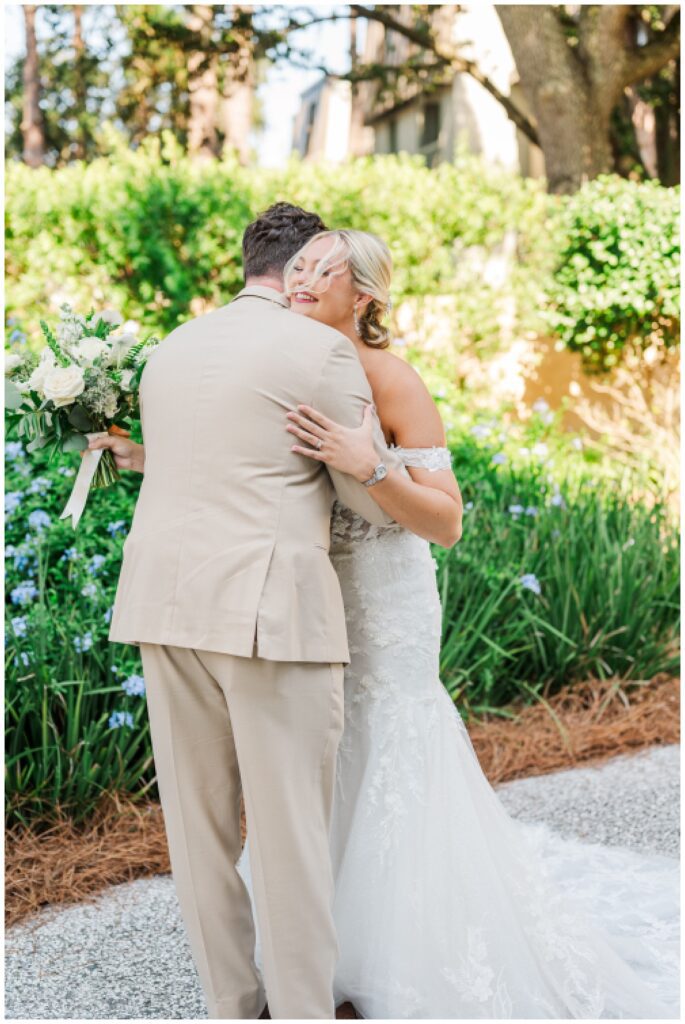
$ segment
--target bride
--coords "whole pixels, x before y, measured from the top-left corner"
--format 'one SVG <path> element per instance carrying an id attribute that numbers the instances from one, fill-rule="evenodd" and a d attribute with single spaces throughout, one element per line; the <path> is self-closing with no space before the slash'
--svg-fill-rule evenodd
<path id="1" fill-rule="evenodd" d="M 457 540 L 461 501 L 438 411 L 420 377 L 407 363 L 386 351 L 389 336 L 381 323 L 389 298 L 391 259 L 385 244 L 366 232 L 338 230 L 318 234 L 287 264 L 285 282 L 293 310 L 339 329 L 353 342 L 368 378 L 388 444 L 400 452 L 411 486 L 399 502 L 382 480 L 369 491 L 397 522 L 387 527 L 372 526 L 336 501 L 333 508 L 330 556 L 340 579 L 345 606 L 351 662 L 345 668 L 345 727 L 339 750 L 331 838 L 339 960 L 335 982 L 336 1004 L 350 1000 L 363 1018 L 673 1018 L 678 1016 L 678 866 L 675 858 L 561 838 L 547 826 L 526 824 L 510 817 L 483 773 L 463 722 L 439 677 L 441 610 L 429 540 L 448 547 Z M 293 451 L 345 472 L 356 472 L 373 457 L 369 417 L 358 429 L 343 428 L 310 407 L 300 406 L 283 426 L 293 434 Z M 238 867 L 252 896 L 247 839 Z M 256 960 L 261 967 L 259 935 Z"/>

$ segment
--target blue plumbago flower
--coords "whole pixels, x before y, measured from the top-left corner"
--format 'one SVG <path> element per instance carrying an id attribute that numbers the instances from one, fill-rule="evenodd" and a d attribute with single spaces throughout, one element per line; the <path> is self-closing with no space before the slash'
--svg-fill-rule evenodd
<path id="1" fill-rule="evenodd" d="M 52 486 L 52 481 L 48 478 L 39 476 L 34 479 L 29 486 L 27 493 L 44 495 Z"/>
<path id="2" fill-rule="evenodd" d="M 17 328 L 15 328 L 9 336 L 9 342 L 17 342 L 21 344 L 26 343 L 26 334 Z"/>
<path id="3" fill-rule="evenodd" d="M 58 473 L 66 477 L 70 477 L 75 475 L 75 470 L 72 468 L 63 466 L 58 468 Z"/>
<path id="4" fill-rule="evenodd" d="M 11 619 L 12 628 L 17 637 L 22 637 L 26 636 L 27 630 L 27 624 L 28 620 L 26 616 L 16 616 Z"/>
<path id="5" fill-rule="evenodd" d="M 83 557 L 81 553 L 73 546 L 66 549 L 65 550 L 60 558 L 60 561 L 73 561 Z"/>
<path id="6" fill-rule="evenodd" d="M 103 615 L 103 617 L 106 623 L 110 623 L 113 609 L 111 607 L 105 611 Z"/>
<path id="7" fill-rule="evenodd" d="M 132 674 L 120 684 L 128 695 L 135 696 L 142 696 L 145 692 L 145 688 L 144 677 L 136 674 Z"/>
<path id="8" fill-rule="evenodd" d="M 133 727 L 134 723 L 132 714 L 128 711 L 113 711 L 110 716 L 108 722 L 110 729 L 115 728 L 119 728 L 124 726 Z"/>
<path id="9" fill-rule="evenodd" d="M 121 671 L 116 665 L 112 665 L 111 668 L 111 672 L 116 675 L 120 675 Z"/>
<path id="10" fill-rule="evenodd" d="M 550 505 L 566 508 L 566 503 L 563 497 L 559 491 L 555 491 L 555 493 L 551 496 L 550 501 Z"/>
<path id="11" fill-rule="evenodd" d="M 19 655 L 14 657 L 14 662 L 15 666 L 19 665 L 20 659 L 22 664 L 27 668 L 30 664 L 30 659 L 29 655 L 25 652 L 19 652 Z"/>
<path id="12" fill-rule="evenodd" d="M 522 505 L 518 504 L 512 504 L 507 508 L 511 515 L 516 517 L 521 514 L 522 514 L 524 510 Z"/>
<path id="13" fill-rule="evenodd" d="M 525 510 L 525 514 L 531 516 L 538 516 L 538 511 L 537 507 L 533 506 L 527 506 Z"/>
<path id="14" fill-rule="evenodd" d="M 13 604 L 23 606 L 29 603 L 39 595 L 39 590 L 32 581 L 23 581 L 11 591 L 11 600 Z"/>
<path id="15" fill-rule="evenodd" d="M 29 514 L 28 521 L 30 526 L 40 532 L 51 523 L 51 519 L 47 512 L 41 509 L 36 509 Z"/>
<path id="16" fill-rule="evenodd" d="M 24 449 L 22 443 L 18 441 L 10 441 L 5 443 L 5 454 L 6 458 L 13 461 L 18 458 L 22 457 L 24 454 Z"/>
<path id="17" fill-rule="evenodd" d="M 464 506 L 464 510 L 468 511 L 472 509 L 474 504 L 473 501 L 468 501 Z"/>
<path id="18" fill-rule="evenodd" d="M 75 648 L 78 653 L 82 653 L 89 650 L 92 646 L 93 640 L 92 633 L 88 631 L 81 637 L 77 636 L 73 638 L 73 643 Z"/>
<path id="19" fill-rule="evenodd" d="M 584 446 L 583 441 L 580 437 L 572 438 L 571 444 L 574 449 L 578 450 L 582 450 Z"/>
<path id="20" fill-rule="evenodd" d="M 108 523 L 107 529 L 111 536 L 115 536 L 119 532 L 125 532 L 126 528 L 126 524 L 124 520 L 117 520 L 119 521 Z"/>
<path id="21" fill-rule="evenodd" d="M 541 592 L 541 588 L 540 583 L 535 575 L 535 574 L 530 573 L 520 576 L 519 581 L 523 587 L 530 590 L 539 595 Z"/>
<path id="22" fill-rule="evenodd" d="M 538 442 L 533 446 L 532 451 L 533 454 L 542 457 L 548 454 L 549 450 L 548 445 L 544 442 Z"/>
<path id="23" fill-rule="evenodd" d="M 6 318 L 6 325 L 8 326 L 12 326 L 17 323 L 18 323 L 18 319 L 14 316 L 11 315 Z"/>
<path id="24" fill-rule="evenodd" d="M 33 551 L 30 541 L 22 543 L 20 546 L 8 545 L 5 552 L 5 558 L 12 557 L 14 561 L 14 568 L 20 571 L 26 571 L 29 576 L 33 576 L 37 567 L 38 561 Z"/>
<path id="25" fill-rule="evenodd" d="M 18 549 L 13 545 L 5 545 L 5 559 L 9 558 L 14 557 Z"/>
<path id="26" fill-rule="evenodd" d="M 20 506 L 23 495 L 23 492 L 17 491 L 5 493 L 5 515 L 11 515 Z"/>
<path id="27" fill-rule="evenodd" d="M 479 439 L 483 439 L 489 435 L 491 431 L 491 427 L 487 425 L 483 424 L 476 424 L 470 428 L 470 433 L 474 436 Z"/>
<path id="28" fill-rule="evenodd" d="M 98 593 L 98 589 L 95 583 L 90 582 L 83 586 L 81 590 L 81 594 L 86 597 L 91 598 L 95 598 Z"/>
<path id="29" fill-rule="evenodd" d="M 96 574 L 98 571 L 104 564 L 106 560 L 105 556 L 99 554 L 95 554 L 90 559 L 87 567 L 89 572 L 92 574 Z"/>
<path id="30" fill-rule="evenodd" d="M 503 464 L 507 462 L 507 457 L 505 453 L 501 452 L 492 455 L 492 464 Z"/>

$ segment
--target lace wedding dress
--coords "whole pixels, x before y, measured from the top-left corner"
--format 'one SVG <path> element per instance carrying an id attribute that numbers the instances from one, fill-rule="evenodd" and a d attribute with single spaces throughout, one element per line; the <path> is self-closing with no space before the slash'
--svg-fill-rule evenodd
<path id="1" fill-rule="evenodd" d="M 441 609 L 429 543 L 400 526 L 376 527 L 335 501 L 331 529 L 331 558 L 340 579 L 345 604 L 351 662 L 345 669 L 345 726 L 339 749 L 330 847 L 336 886 L 334 910 L 340 951 L 334 986 L 336 1006 L 349 999 L 363 1018 L 487 1018 L 675 1018 L 679 1016 L 678 862 L 675 858 L 562 838 L 547 825 L 523 823 L 511 817 L 484 775 L 462 719 L 439 678 Z M 405 465 L 435 470 L 451 466 L 447 448 L 398 449 Z M 238 866 L 252 896 L 248 857 L 249 837 Z M 255 960 L 261 969 L 259 934 Z"/>

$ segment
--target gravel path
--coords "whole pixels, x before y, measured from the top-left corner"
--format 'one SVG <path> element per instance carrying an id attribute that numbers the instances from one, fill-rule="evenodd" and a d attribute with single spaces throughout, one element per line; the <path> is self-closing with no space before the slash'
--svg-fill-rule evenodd
<path id="1" fill-rule="evenodd" d="M 171 876 L 167 875 L 113 886 L 92 903 L 44 910 L 29 922 L 16 925 L 6 931 L 5 1019 L 140 1019 L 206 1019 L 207 1012 L 178 908 Z M 679 795 L 679 745 L 672 745 L 616 758 L 596 767 L 573 769 L 503 784 L 496 788 L 509 813 L 527 821 L 545 821 L 563 834 L 611 845 L 628 846 L 639 851 L 678 854 Z"/>

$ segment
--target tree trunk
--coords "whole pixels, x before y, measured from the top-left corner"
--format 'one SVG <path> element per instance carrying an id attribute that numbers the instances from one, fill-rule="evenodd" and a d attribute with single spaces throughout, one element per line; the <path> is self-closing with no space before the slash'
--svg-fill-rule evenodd
<path id="1" fill-rule="evenodd" d="M 39 105 L 40 91 L 40 73 L 35 28 L 36 5 L 23 5 L 26 43 L 26 56 L 23 72 L 23 86 L 24 92 L 21 128 L 23 139 L 23 160 L 28 166 L 35 167 L 43 165 L 45 146 L 42 117 Z"/>
<path id="2" fill-rule="evenodd" d="M 216 60 L 212 52 L 211 39 L 214 11 L 212 5 L 193 5 L 187 26 L 198 35 L 198 49 L 190 54 L 188 61 L 188 82 L 190 109 L 188 131 L 188 150 L 191 155 L 203 159 L 211 159 L 218 156 L 217 114 L 219 101 L 216 70 Z"/>
<path id="3" fill-rule="evenodd" d="M 85 50 L 82 29 L 82 21 L 83 7 L 75 4 L 73 8 L 74 20 L 73 44 L 75 55 L 75 115 L 77 124 L 76 135 L 74 142 L 73 153 L 76 159 L 84 160 L 86 156 L 85 134 L 82 119 L 85 114 L 86 97 L 85 80 L 83 72 L 83 61 Z"/>
<path id="4" fill-rule="evenodd" d="M 611 111 L 614 105 L 613 96 L 609 87 L 603 91 L 584 75 L 583 65 L 566 41 L 561 23 L 553 9 L 547 5 L 529 6 L 497 5 L 497 11 L 514 57 L 519 74 L 521 86 L 537 121 L 537 129 L 544 156 L 549 189 L 558 194 L 575 192 L 584 182 L 612 169 L 613 162 L 609 136 Z"/>
<path id="5" fill-rule="evenodd" d="M 250 157 L 249 134 L 252 129 L 255 80 L 254 58 L 252 44 L 251 8 L 245 6 L 233 8 L 234 22 L 234 30 L 238 45 L 237 51 L 231 55 L 230 67 L 224 78 L 221 112 L 221 122 L 224 138 L 223 145 L 225 150 L 234 149 L 241 164 L 248 165 Z"/>

